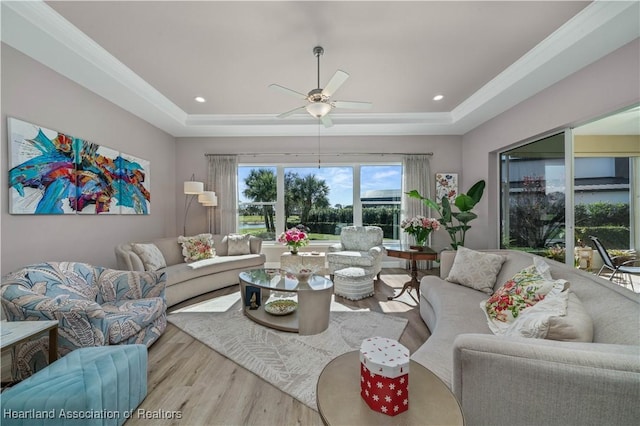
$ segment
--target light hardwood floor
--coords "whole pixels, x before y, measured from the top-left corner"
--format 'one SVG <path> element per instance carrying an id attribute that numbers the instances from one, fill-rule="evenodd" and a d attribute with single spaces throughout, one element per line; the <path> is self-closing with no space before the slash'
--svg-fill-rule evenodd
<path id="1" fill-rule="evenodd" d="M 126 423 L 127 426 L 146 425 L 322 425 L 318 413 L 208 347 L 169 323 L 166 331 L 149 350 L 148 393 L 146 398 Z M 385 269 L 376 283 L 374 296 L 355 302 L 338 297 L 336 301 L 352 307 L 358 307 L 406 318 L 409 322 L 399 341 L 413 353 L 429 336 L 429 331 L 419 315 L 419 308 L 400 301 L 388 301 L 386 297 L 391 295 L 409 279 L 408 271 L 401 269 Z M 203 295 L 172 307 L 170 311 L 192 304 L 238 291 L 238 285 Z M 437 273 L 436 269 L 426 273 Z"/>

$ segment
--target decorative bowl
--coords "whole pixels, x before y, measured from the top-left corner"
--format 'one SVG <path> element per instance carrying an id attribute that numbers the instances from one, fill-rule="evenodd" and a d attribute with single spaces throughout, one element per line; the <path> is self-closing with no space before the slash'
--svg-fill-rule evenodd
<path id="1" fill-rule="evenodd" d="M 287 315 L 293 313 L 297 309 L 298 303 L 292 300 L 282 299 L 278 299 L 265 304 L 264 309 L 268 314 L 279 316 Z"/>
<path id="2" fill-rule="evenodd" d="M 290 278 L 296 278 L 300 282 L 307 282 L 312 275 L 317 272 L 317 268 L 310 267 L 307 265 L 294 265 L 287 268 L 285 271 Z"/>
<path id="3" fill-rule="evenodd" d="M 296 274 L 295 273 L 296 279 L 300 282 L 308 282 L 309 278 L 313 275 L 313 272 L 312 271 L 306 272 L 302 272 L 302 271 Z"/>

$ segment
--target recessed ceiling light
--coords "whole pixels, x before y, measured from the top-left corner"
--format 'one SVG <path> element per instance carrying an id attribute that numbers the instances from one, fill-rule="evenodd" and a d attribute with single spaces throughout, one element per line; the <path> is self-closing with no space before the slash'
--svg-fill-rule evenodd
<path id="1" fill-rule="evenodd" d="M 201 103 L 207 102 L 206 101 L 206 99 L 200 96 L 198 96 L 194 98 L 195 101 Z"/>
<path id="2" fill-rule="evenodd" d="M 439 94 L 439 95 L 434 96 L 433 100 L 436 101 L 442 100 L 444 97 L 444 96 Z"/>

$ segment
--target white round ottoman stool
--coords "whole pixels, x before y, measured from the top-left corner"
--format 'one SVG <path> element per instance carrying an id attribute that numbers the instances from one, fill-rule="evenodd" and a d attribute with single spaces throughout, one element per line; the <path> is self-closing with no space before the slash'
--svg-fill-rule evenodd
<path id="1" fill-rule="evenodd" d="M 348 267 L 334 272 L 334 294 L 350 300 L 357 300 L 372 296 L 374 293 L 374 278 L 375 274 L 371 274 L 364 269 L 359 267 Z"/>

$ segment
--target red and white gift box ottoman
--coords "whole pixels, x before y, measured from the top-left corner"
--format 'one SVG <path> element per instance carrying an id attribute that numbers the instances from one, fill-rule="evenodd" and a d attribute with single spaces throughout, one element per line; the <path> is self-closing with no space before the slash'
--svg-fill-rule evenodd
<path id="1" fill-rule="evenodd" d="M 395 340 L 381 337 L 373 337 L 363 341 L 360 348 L 361 396 L 372 410 L 392 416 L 394 416 L 409 409 L 408 379 L 410 356 L 409 350 Z"/>

